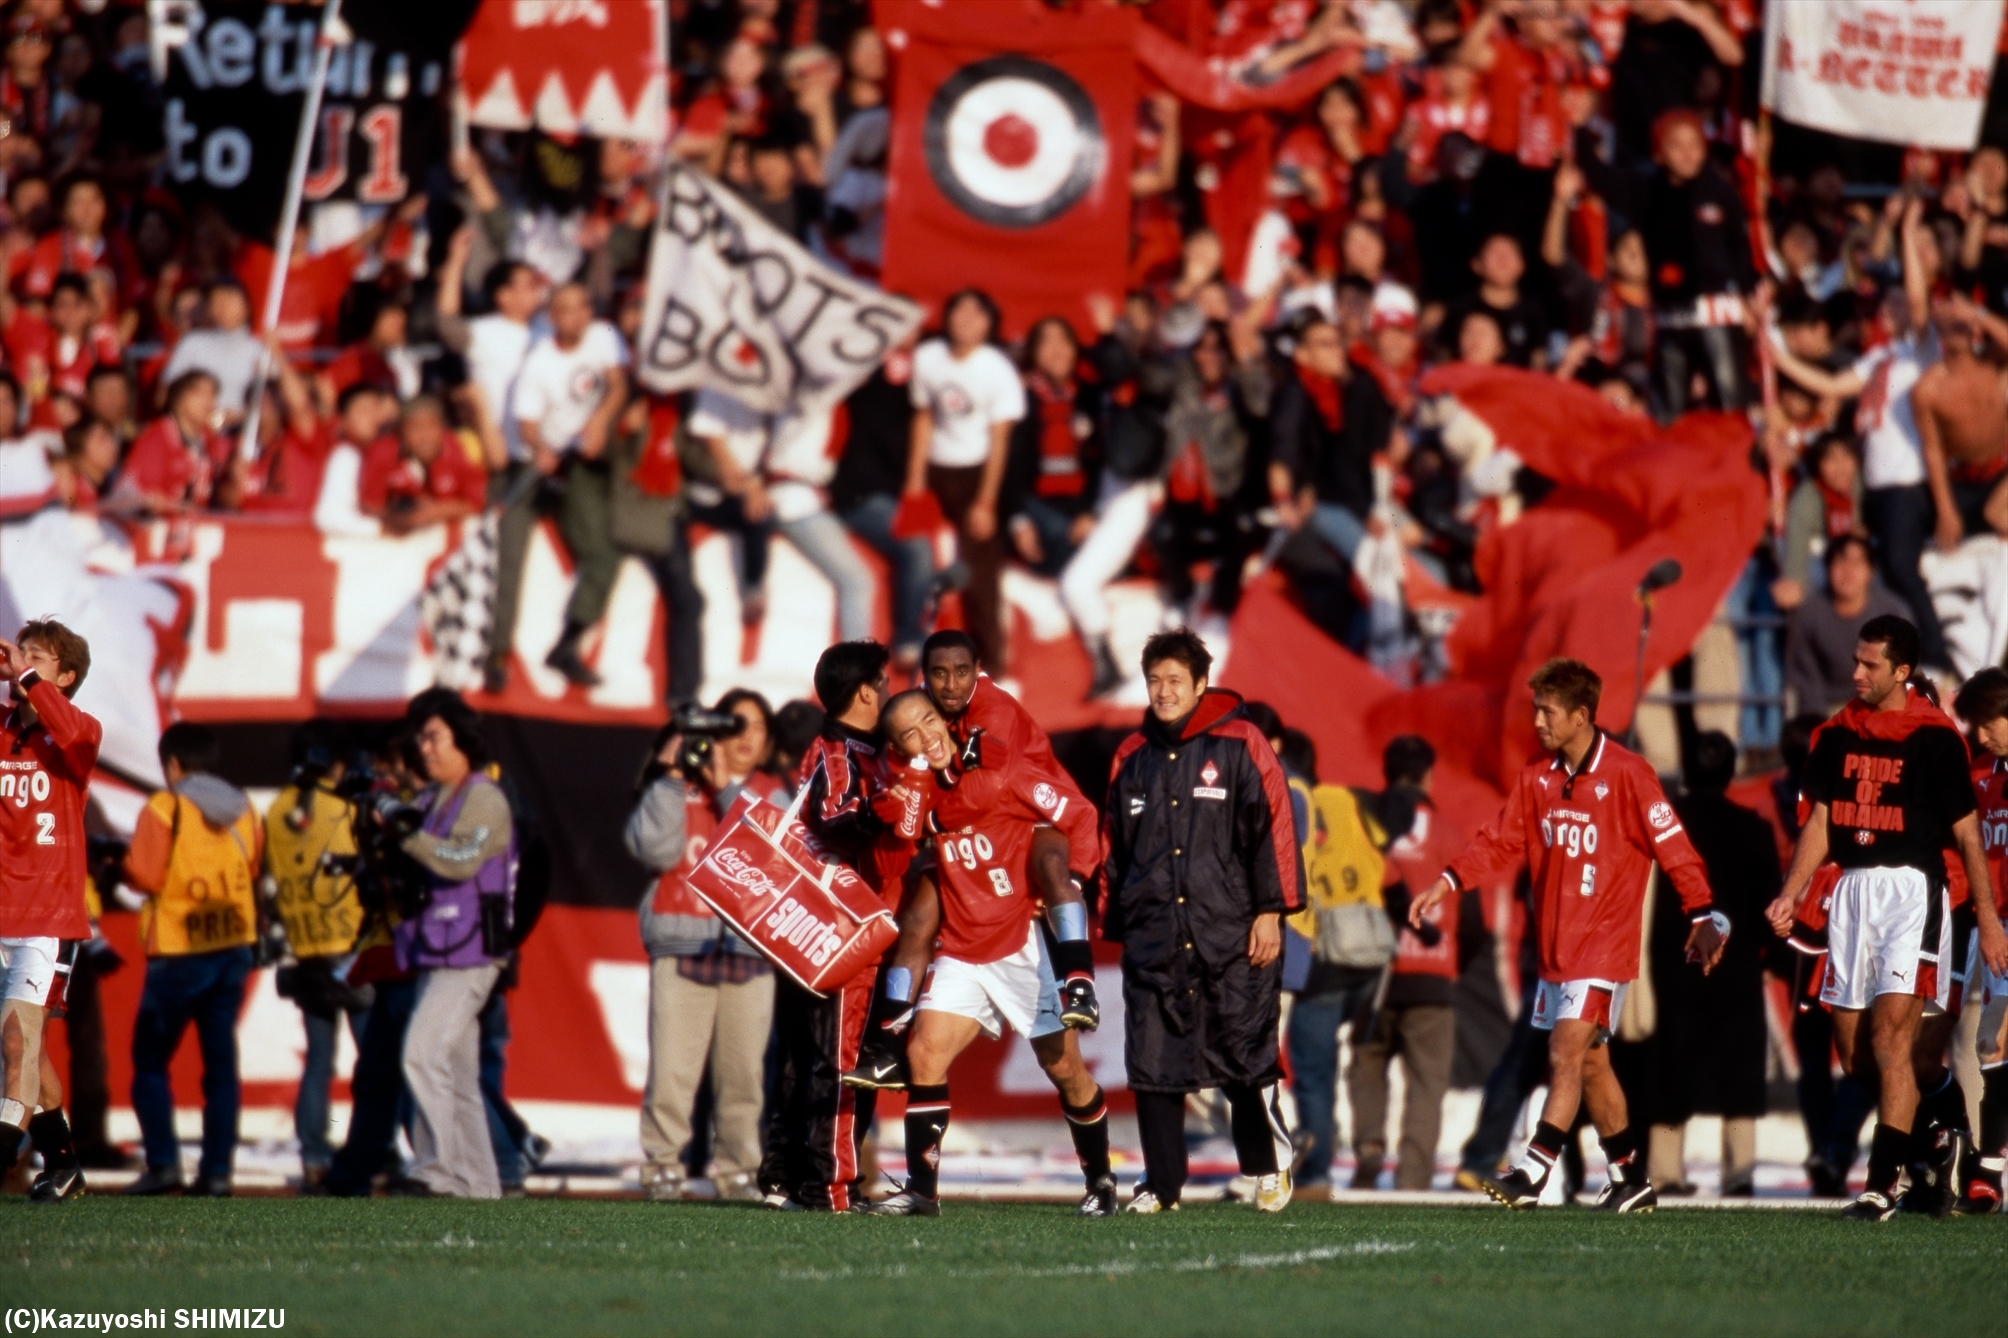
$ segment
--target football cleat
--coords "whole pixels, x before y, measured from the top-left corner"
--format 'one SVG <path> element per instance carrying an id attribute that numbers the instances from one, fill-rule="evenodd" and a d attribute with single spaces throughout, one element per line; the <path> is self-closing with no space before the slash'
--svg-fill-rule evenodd
<path id="1" fill-rule="evenodd" d="M 1905 1211 L 1926 1213 L 1940 1219 L 1954 1214 L 1957 1198 L 1957 1169 L 1964 1160 L 1969 1138 L 1962 1130 L 1941 1127 L 1935 1130 L 1931 1149 L 1912 1172 L 1912 1185 L 1900 1203 Z"/>
<path id="2" fill-rule="evenodd" d="M 1093 978 L 1085 975 L 1069 977 L 1060 987 L 1061 1006 L 1060 1019 L 1064 1028 L 1093 1031 L 1098 1028 L 1101 1014 Z"/>
<path id="3" fill-rule="evenodd" d="M 1840 1212 L 1844 1219 L 1867 1221 L 1886 1221 L 1896 1216 L 1898 1209 L 1897 1201 L 1889 1195 L 1877 1190 L 1866 1190 Z"/>
<path id="4" fill-rule="evenodd" d="M 1256 1182 L 1255 1205 L 1258 1211 L 1269 1213 L 1281 1212 L 1290 1203 L 1292 1196 L 1292 1176 L 1287 1170 L 1260 1176 Z"/>
<path id="5" fill-rule="evenodd" d="M 1168 1205 L 1161 1203 L 1155 1193 L 1146 1185 L 1140 1183 L 1136 1188 L 1131 1201 L 1124 1210 L 1126 1213 L 1149 1214 L 1165 1211 L 1177 1212 L 1180 1206 L 1176 1201 Z"/>
<path id="6" fill-rule="evenodd" d="M 904 1090 L 909 1082 L 909 1072 L 904 1051 L 882 1038 L 868 1038 L 861 1046 L 857 1064 L 839 1078 L 845 1086 L 866 1090 Z"/>
<path id="7" fill-rule="evenodd" d="M 1116 1215 L 1119 1210 L 1116 1178 L 1112 1175 L 1104 1175 L 1090 1185 L 1077 1210 L 1077 1215 L 1084 1217 L 1106 1217 Z"/>
<path id="8" fill-rule="evenodd" d="M 1658 1197 L 1650 1182 L 1642 1179 L 1635 1181 L 1614 1179 L 1599 1192 L 1591 1207 L 1593 1211 L 1620 1213 L 1650 1213 L 1657 1207 Z"/>
<path id="9" fill-rule="evenodd" d="M 2002 1196 L 1991 1186 L 1979 1180 L 1969 1184 L 1966 1192 L 1953 1205 L 1952 1216 L 1976 1216 L 1991 1215 L 2001 1211 Z"/>
<path id="10" fill-rule="evenodd" d="M 30 1191 L 30 1201 L 37 1203 L 56 1203 L 85 1196 L 86 1188 L 81 1166 L 73 1162 L 65 1166 L 44 1170 L 33 1181 Z"/>
<path id="11" fill-rule="evenodd" d="M 871 1215 L 902 1217 L 938 1217 L 941 1213 L 938 1199 L 920 1194 L 911 1190 L 903 1190 L 865 1209 Z"/>
<path id="12" fill-rule="evenodd" d="M 1483 1183 L 1483 1190 L 1497 1202 L 1511 1209 L 1529 1210 L 1540 1206 L 1542 1194 L 1554 1173 L 1552 1168 L 1537 1181 L 1523 1167 L 1516 1167 L 1502 1175 L 1486 1179 Z"/>

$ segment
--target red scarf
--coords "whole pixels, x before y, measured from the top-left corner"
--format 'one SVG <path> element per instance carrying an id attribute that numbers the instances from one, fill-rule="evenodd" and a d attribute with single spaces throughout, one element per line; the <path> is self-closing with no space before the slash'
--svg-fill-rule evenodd
<path id="1" fill-rule="evenodd" d="M 1319 376 L 1300 364 L 1295 368 L 1298 380 L 1312 400 L 1328 431 L 1338 432 L 1343 424 L 1343 417 L 1340 380 Z"/>
<path id="2" fill-rule="evenodd" d="M 1084 491 L 1085 479 L 1080 460 L 1080 443 L 1073 426 L 1075 389 L 1072 379 L 1056 386 L 1044 373 L 1035 373 L 1029 380 L 1039 417 L 1039 471 L 1034 490 L 1041 497 L 1077 497 Z"/>
<path id="3" fill-rule="evenodd" d="M 1823 501 L 1825 510 L 1825 533 L 1827 538 L 1834 539 L 1853 532 L 1855 525 L 1855 503 L 1851 494 L 1832 490 L 1816 476 L 1813 481 Z"/>

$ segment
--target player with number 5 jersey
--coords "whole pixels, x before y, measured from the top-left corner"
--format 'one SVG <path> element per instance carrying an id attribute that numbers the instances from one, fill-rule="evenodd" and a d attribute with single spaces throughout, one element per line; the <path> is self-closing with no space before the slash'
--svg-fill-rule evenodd
<path id="1" fill-rule="evenodd" d="M 1511 1209 L 1538 1207 L 1583 1103 L 1596 1127 L 1611 1171 L 1595 1207 L 1610 1212 L 1650 1212 L 1658 1203 L 1607 1047 L 1640 964 L 1643 908 L 1652 865 L 1657 862 L 1672 883 L 1692 924 L 1686 943 L 1687 958 L 1707 973 L 1719 961 L 1731 926 L 1715 910 L 1703 865 L 1648 763 L 1610 738 L 1595 722 L 1602 680 L 1579 661 L 1551 660 L 1531 678 L 1536 734 L 1550 753 L 1522 770 L 1503 808 L 1410 910 L 1417 925 L 1440 900 L 1511 877 L 1524 865 L 1530 878 L 1540 973 L 1531 1025 L 1548 1033 L 1551 1077 L 1546 1104 L 1523 1161 L 1509 1172 L 1486 1182 L 1487 1193 Z"/>

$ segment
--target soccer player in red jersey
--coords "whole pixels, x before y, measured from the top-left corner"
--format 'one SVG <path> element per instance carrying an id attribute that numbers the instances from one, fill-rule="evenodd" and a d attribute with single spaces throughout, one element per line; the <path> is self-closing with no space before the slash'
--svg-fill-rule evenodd
<path id="1" fill-rule="evenodd" d="M 933 633 L 923 646 L 922 660 L 926 689 L 964 758 L 983 768 L 997 768 L 1022 762 L 1070 802 L 1089 803 L 1058 762 L 1048 736 L 1018 700 L 979 671 L 973 637 L 953 629 Z M 1099 1023 L 1092 954 L 1087 941 L 1084 888 L 1100 866 L 1102 851 L 1098 832 L 1090 824 L 1087 838 L 1071 839 L 1056 825 L 1043 824 L 1035 829 L 1026 872 L 1055 924 L 1055 967 L 1061 981 L 1063 1022 L 1092 1031 Z M 1078 913 L 1057 910 L 1079 906 Z"/>
<path id="2" fill-rule="evenodd" d="M 92 935 L 86 908 L 85 794 L 103 735 L 99 722 L 69 701 L 90 668 L 85 640 L 52 619 L 26 623 L 15 642 L 0 641 L 0 679 L 10 680 L 13 708 L 0 727 L 0 997 L 0 1051 L 5 1055 L 5 1087 L 0 1099 L 0 1176 L 13 1166 L 24 1149 L 24 1132 L 43 1154 L 45 1168 L 30 1190 L 35 1201 L 54 1202 L 82 1194 L 83 1180 L 61 1104 L 62 1088 L 41 1041 L 49 1014 L 60 1016 L 78 943 Z"/>
<path id="3" fill-rule="evenodd" d="M 909 1176 L 905 1190 L 871 1209 L 892 1216 L 937 1216 L 940 1147 L 950 1118 L 948 1074 L 954 1059 L 981 1033 L 996 1037 L 1006 1023 L 1026 1037 L 1060 1097 L 1087 1184 L 1081 1216 L 1109 1216 L 1116 1211 L 1116 1186 L 1109 1160 L 1104 1095 L 1081 1059 L 1076 1036 L 1062 1023 L 1059 985 L 1031 886 L 1023 874 L 1037 826 L 1056 822 L 1068 834 L 1094 836 L 1099 824 L 1092 806 L 1067 801 L 1022 757 L 996 769 L 960 769 L 959 750 L 928 693 L 916 689 L 896 696 L 886 705 L 881 727 L 899 755 L 923 764 L 902 778 L 899 788 L 920 792 L 921 802 L 907 809 L 915 831 L 923 817 L 933 837 L 940 918 L 938 949 L 915 1009 L 908 1055 L 910 1074 L 905 1129 Z"/>
<path id="4" fill-rule="evenodd" d="M 926 690 L 958 751 L 958 765 L 965 770 L 1027 766 L 1054 796 L 1054 820 L 1043 819 L 1034 829 L 1023 873 L 1045 910 L 1061 995 L 1061 1019 L 1066 1027 L 1094 1031 L 1100 1020 L 1084 890 L 1103 857 L 1100 832 L 1091 826 L 1073 828 L 1071 836 L 1054 823 L 1071 809 L 1091 809 L 1091 805 L 1056 759 L 1048 736 L 1018 701 L 979 671 L 972 637 L 953 629 L 934 632 L 922 646 Z M 931 882 L 910 887 L 901 908 L 902 939 L 883 972 L 856 1068 L 844 1075 L 846 1084 L 884 1090 L 904 1088 L 907 1075 L 900 1035 L 911 1014 L 914 985 L 925 969 L 940 917 Z M 896 820 L 897 802 L 887 800 L 887 820 Z"/>
<path id="5" fill-rule="evenodd" d="M 1812 804 L 1785 886 L 1766 914 L 1778 934 L 1789 934 L 1802 894 L 1820 866 L 1830 859 L 1843 870 L 1829 901 L 1828 962 L 1821 998 L 1833 1012 L 1836 1048 L 1855 1079 L 1878 1096 L 1878 1121 L 1871 1143 L 1867 1185 L 1845 1214 L 1856 1219 L 1886 1220 L 1898 1212 L 1897 1185 L 1907 1162 L 1923 1162 L 1933 1212 L 1951 1211 L 1950 1187 L 1963 1137 L 1950 1137 L 1938 1148 L 1937 1128 L 1957 1129 L 1934 1110 L 1958 1098 L 1958 1086 L 1941 1077 L 1936 1091 L 1921 1090 L 1919 1070 L 1937 1071 L 1949 1024 L 1930 1020 L 1950 1012 L 1953 938 L 1946 852 L 1953 845 L 1973 890 L 1989 888 L 1966 746 L 1953 723 L 1910 681 L 1921 654 L 1918 630 L 1904 618 L 1883 614 L 1862 626 L 1855 651 L 1854 698 L 1819 732 L 1804 772 L 1803 791 Z M 2008 946 L 1991 895 L 1972 896 L 1981 958 L 1991 970 L 2008 968 Z"/>
<path id="6" fill-rule="evenodd" d="M 1650 1211 L 1658 1202 L 1606 1046 L 1639 963 L 1643 907 L 1651 866 L 1656 861 L 1672 882 L 1692 925 L 1686 944 L 1687 957 L 1709 972 L 1722 957 L 1728 922 L 1716 914 L 1703 867 L 1649 764 L 1614 741 L 1594 724 L 1602 680 L 1577 660 L 1551 660 L 1531 678 L 1536 736 L 1551 755 L 1531 763 L 1519 775 L 1504 807 L 1411 909 L 1410 922 L 1419 929 L 1435 904 L 1468 888 L 1491 885 L 1525 864 L 1529 872 L 1540 963 L 1533 1026 L 1550 1032 L 1550 1088 L 1540 1123 L 1521 1164 L 1485 1185 L 1492 1197 L 1512 1208 L 1536 1208 L 1582 1102 L 1586 1100 L 1610 1167 L 1610 1183 L 1596 1198 L 1596 1209 L 1617 1212 Z"/>
<path id="7" fill-rule="evenodd" d="M 1977 927 L 1967 952 L 1967 1003 L 1980 1010 L 1976 1044 L 1983 1088 L 1980 1104 L 1980 1124 L 1972 1156 L 1961 1177 L 1961 1193 L 1953 1211 L 1965 1216 L 1999 1212 L 2003 1196 L 2004 1151 L 2008 1151 L 2008 972 L 1998 972 L 1982 961 Z M 1965 682 L 1954 702 L 1956 714 L 1969 725 L 1984 754 L 1975 764 L 1973 775 L 1979 806 L 1979 829 L 1998 916 L 2008 917 L 2008 798 L 2008 671 L 1987 667 Z"/>

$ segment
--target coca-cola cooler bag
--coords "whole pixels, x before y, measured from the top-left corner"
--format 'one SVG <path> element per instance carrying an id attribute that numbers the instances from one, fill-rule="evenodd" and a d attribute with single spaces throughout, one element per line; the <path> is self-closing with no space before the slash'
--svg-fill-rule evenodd
<path id="1" fill-rule="evenodd" d="M 689 886 L 741 937 L 807 989 L 821 995 L 837 990 L 861 971 L 875 965 L 898 937 L 897 925 L 882 901 L 854 871 L 822 855 L 805 826 L 797 820 L 800 797 L 787 810 L 742 790 L 701 861 L 688 877 Z"/>

